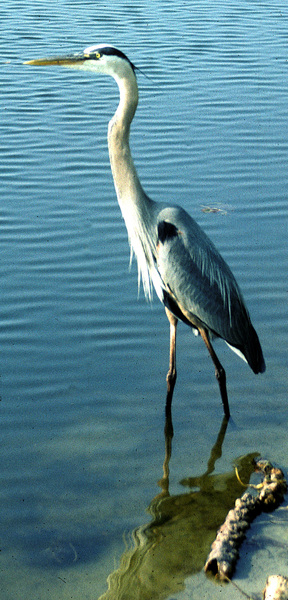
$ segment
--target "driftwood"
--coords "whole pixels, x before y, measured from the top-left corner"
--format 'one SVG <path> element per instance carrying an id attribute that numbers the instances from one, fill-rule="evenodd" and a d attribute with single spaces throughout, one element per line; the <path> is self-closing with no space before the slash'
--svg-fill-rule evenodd
<path id="1" fill-rule="evenodd" d="M 288 600 L 288 578 L 282 576 L 276 575 L 268 577 L 263 595 L 263 600 Z"/>
<path id="2" fill-rule="evenodd" d="M 284 476 L 281 470 L 273 467 L 268 461 L 257 461 L 255 464 L 255 470 L 262 473 L 264 477 L 263 482 L 257 486 L 252 486 L 254 493 L 245 492 L 242 497 L 236 500 L 234 509 L 230 510 L 225 521 L 217 532 L 216 538 L 211 547 L 211 551 L 206 562 L 204 569 L 206 573 L 214 576 L 221 581 L 226 581 L 232 577 L 235 568 L 239 553 L 239 548 L 245 537 L 246 532 L 253 520 L 262 512 L 270 512 L 277 508 L 283 501 L 287 486 Z M 271 595 L 265 595 L 264 600 L 272 599 Z M 278 596 L 281 600 L 283 596 Z"/>

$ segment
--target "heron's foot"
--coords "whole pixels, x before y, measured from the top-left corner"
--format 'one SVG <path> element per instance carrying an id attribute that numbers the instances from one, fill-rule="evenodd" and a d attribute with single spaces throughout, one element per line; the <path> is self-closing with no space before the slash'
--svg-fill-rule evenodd
<path id="1" fill-rule="evenodd" d="M 227 419 L 229 419 L 230 415 L 230 410 L 229 406 L 227 390 L 226 383 L 226 374 L 224 369 L 222 366 L 218 368 L 216 366 L 215 371 L 215 375 L 218 382 L 222 401 L 223 405 L 224 413 Z"/>
<path id="2" fill-rule="evenodd" d="M 174 433 L 172 418 L 171 403 L 170 404 L 166 403 L 165 425 L 164 430 L 166 444 L 168 439 L 171 443 Z"/>
<path id="3" fill-rule="evenodd" d="M 166 379 L 167 383 L 166 408 L 165 409 L 166 415 L 165 430 L 165 434 L 173 438 L 172 412 L 172 402 L 174 389 L 176 381 L 177 375 L 176 369 L 169 369 Z"/>

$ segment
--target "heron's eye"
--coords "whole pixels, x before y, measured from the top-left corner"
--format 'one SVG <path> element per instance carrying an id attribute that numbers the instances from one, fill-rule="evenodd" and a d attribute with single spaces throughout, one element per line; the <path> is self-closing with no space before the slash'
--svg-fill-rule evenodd
<path id="1" fill-rule="evenodd" d="M 96 60 L 100 59 L 102 55 L 101 52 L 97 51 L 93 52 L 94 51 L 89 51 L 89 49 L 88 48 L 86 52 L 84 52 L 84 56 L 89 59 Z"/>

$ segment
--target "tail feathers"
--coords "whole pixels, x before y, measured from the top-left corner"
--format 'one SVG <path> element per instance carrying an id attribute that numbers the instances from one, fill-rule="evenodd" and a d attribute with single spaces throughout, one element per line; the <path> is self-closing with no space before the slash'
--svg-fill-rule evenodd
<path id="1" fill-rule="evenodd" d="M 247 333 L 247 337 L 243 345 L 234 347 L 235 351 L 246 360 L 252 370 L 255 374 L 264 373 L 266 368 L 265 362 L 262 350 L 258 336 L 253 326 L 251 324 L 249 330 Z"/>
<path id="2" fill-rule="evenodd" d="M 262 350 L 258 336 L 255 330 L 251 324 L 249 340 L 248 341 L 246 355 L 248 363 L 255 374 L 261 373 L 265 372 L 266 367 L 264 358 Z"/>

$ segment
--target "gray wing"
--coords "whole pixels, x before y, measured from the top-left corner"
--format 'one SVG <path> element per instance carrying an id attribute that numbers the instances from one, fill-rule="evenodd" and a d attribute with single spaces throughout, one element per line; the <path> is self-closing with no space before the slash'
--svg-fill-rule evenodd
<path id="1" fill-rule="evenodd" d="M 186 212 L 179 207 L 172 207 L 161 210 L 158 215 L 157 226 L 158 237 L 156 263 L 163 285 L 163 301 L 173 312 L 172 308 L 175 303 L 188 322 L 195 325 L 199 322 L 215 335 L 224 339 L 233 346 L 240 348 L 244 345 L 247 334 L 252 326 L 244 301 L 236 281 L 230 269 L 206 234 Z"/>

